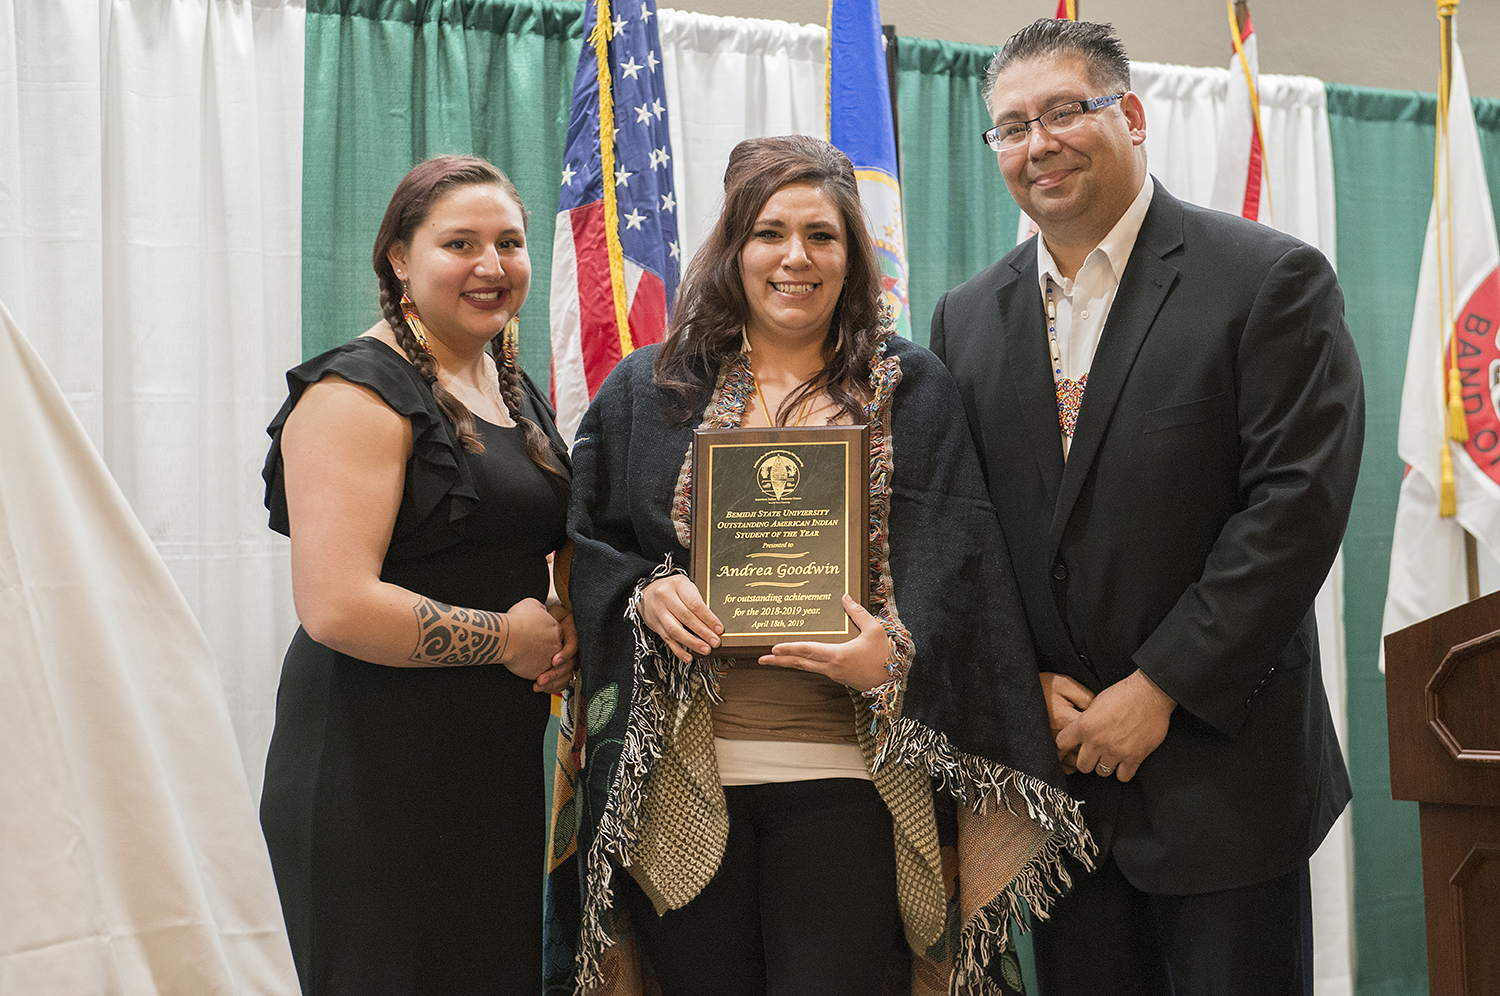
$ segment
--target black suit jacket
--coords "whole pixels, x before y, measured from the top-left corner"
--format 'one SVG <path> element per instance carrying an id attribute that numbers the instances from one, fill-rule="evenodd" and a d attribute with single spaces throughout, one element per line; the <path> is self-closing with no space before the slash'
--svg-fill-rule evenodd
<path id="1" fill-rule="evenodd" d="M 1350 797 L 1350 786 L 1321 682 L 1313 603 L 1340 544 L 1355 485 L 1363 438 L 1362 378 L 1333 271 L 1319 251 L 1269 228 L 1177 201 L 1158 184 L 1095 354 L 1069 457 L 1063 461 L 1034 238 L 938 301 L 930 344 L 957 378 L 1021 589 L 1042 669 L 1068 674 L 1096 692 L 1140 668 L 1178 702 L 1165 740 L 1128 784 L 1084 773 L 1069 778 L 1097 839 L 1136 886 L 1150 892 L 1188 894 L 1242 886 L 1290 872 L 1315 849 Z"/>

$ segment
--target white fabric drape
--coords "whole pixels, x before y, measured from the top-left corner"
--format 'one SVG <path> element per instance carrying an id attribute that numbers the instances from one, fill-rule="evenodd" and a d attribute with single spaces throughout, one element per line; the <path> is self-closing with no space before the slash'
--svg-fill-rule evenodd
<path id="1" fill-rule="evenodd" d="M 1331 148 L 1324 83 L 1309 77 L 1260 74 L 1261 116 L 1275 227 L 1315 246 L 1336 264 L 1335 205 Z M 1226 114 L 1229 71 L 1221 68 L 1197 68 L 1144 63 L 1132 63 L 1133 86 L 1145 106 L 1147 127 L 1146 145 L 1149 168 L 1173 194 L 1192 203 L 1207 205 L 1212 197 L 1217 163 L 1217 136 Z"/>
<path id="2" fill-rule="evenodd" d="M 165 566 L 50 375 L 0 303 L 0 467 L 0 624 L 7 650 L 0 658 L 0 757 L 0 992 L 54 996 L 223 996 L 296 993 L 296 980 L 271 871 L 211 650 Z"/>
<path id="3" fill-rule="evenodd" d="M 219 660 L 248 776 L 258 789 L 272 719 L 278 664 L 294 628 L 284 541 L 267 531 L 258 474 L 267 446 L 264 427 L 285 395 L 283 372 L 300 360 L 300 200 L 304 6 L 296 0 L 7 0 L 0 11 L 0 293 L 54 375 L 193 608 Z"/>

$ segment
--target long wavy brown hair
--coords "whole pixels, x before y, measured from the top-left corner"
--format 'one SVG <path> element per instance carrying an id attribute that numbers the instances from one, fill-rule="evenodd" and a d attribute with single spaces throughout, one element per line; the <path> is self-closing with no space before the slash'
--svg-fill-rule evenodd
<path id="1" fill-rule="evenodd" d="M 810 183 L 831 200 L 841 216 L 846 233 L 847 261 L 843 285 L 830 322 L 823 369 L 788 395 L 772 421 L 778 425 L 808 397 L 823 388 L 838 407 L 830 422 L 847 413 L 855 422 L 863 422 L 863 398 L 870 363 L 880 342 L 880 272 L 873 243 L 866 229 L 853 166 L 847 156 L 826 142 L 805 135 L 748 139 L 733 149 L 724 175 L 725 202 L 717 223 L 689 266 L 679 288 L 668 333 L 654 360 L 654 382 L 676 397 L 668 406 L 669 417 L 683 423 L 702 411 L 724 361 L 740 352 L 742 331 L 750 315 L 739 259 L 765 203 L 778 191 L 791 184 Z"/>
<path id="2" fill-rule="evenodd" d="M 397 185 L 377 233 L 373 253 L 373 266 L 379 281 L 381 312 L 404 353 L 427 381 L 440 408 L 454 428 L 461 444 L 468 452 L 484 453 L 484 444 L 475 430 L 473 413 L 437 381 L 435 360 L 418 344 L 401 311 L 402 284 L 389 260 L 389 251 L 397 242 L 407 247 L 438 199 L 453 189 L 474 185 L 497 185 L 520 208 L 524 227 L 530 218 L 512 182 L 496 166 L 476 156 L 445 155 L 431 158 L 415 166 Z M 501 396 L 512 418 L 522 427 L 529 459 L 544 470 L 561 474 L 545 430 L 521 413 L 522 384 L 519 363 L 507 363 L 502 346 L 503 333 L 491 340 L 490 349 L 496 364 Z"/>

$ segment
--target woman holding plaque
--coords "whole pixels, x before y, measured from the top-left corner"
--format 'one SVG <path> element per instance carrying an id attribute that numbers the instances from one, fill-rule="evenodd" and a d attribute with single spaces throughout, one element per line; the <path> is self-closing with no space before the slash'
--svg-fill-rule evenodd
<path id="1" fill-rule="evenodd" d="M 1058 888 L 1064 851 L 1086 860 L 1090 845 L 1075 804 L 1064 793 L 1018 596 L 956 389 L 935 356 L 894 335 L 852 165 L 827 142 L 798 136 L 742 141 L 728 160 L 723 213 L 683 279 L 665 343 L 638 350 L 616 366 L 582 421 L 574 453 L 572 602 L 578 627 L 585 732 L 579 847 L 586 880 L 579 964 L 584 992 L 629 967 L 635 947 L 667 996 L 784 993 L 871 995 L 893 978 L 909 978 L 919 991 L 946 991 L 955 971 L 975 985 L 987 966 L 1000 985 L 1011 920 L 1022 900 L 1043 911 Z M 692 538 L 694 428 L 867 425 L 869 516 L 868 606 L 842 599 L 858 634 L 845 643 L 785 642 L 750 660 L 708 656 L 726 630 L 686 574 Z M 963 874 L 963 829 L 1008 842 L 986 856 L 990 879 L 968 881 L 965 898 L 980 897 L 943 946 L 954 870 Z M 939 837 L 961 845 L 956 868 L 945 877 Z M 934 806 L 933 775 L 952 793 Z"/>
<path id="2" fill-rule="evenodd" d="M 384 318 L 362 335 L 290 371 L 290 396 L 268 430 L 273 440 L 265 471 L 272 528 L 290 535 L 293 594 L 301 623 L 284 660 L 260 813 L 304 994 L 537 993 L 542 987 L 542 870 L 546 836 L 541 754 L 551 697 L 571 680 L 574 638 L 561 606 L 548 606 L 550 554 L 564 542 L 569 483 L 567 459 L 545 403 L 517 365 L 515 316 L 530 286 L 525 213 L 511 181 L 484 159 L 445 155 L 418 165 L 396 186 L 373 250 Z"/>

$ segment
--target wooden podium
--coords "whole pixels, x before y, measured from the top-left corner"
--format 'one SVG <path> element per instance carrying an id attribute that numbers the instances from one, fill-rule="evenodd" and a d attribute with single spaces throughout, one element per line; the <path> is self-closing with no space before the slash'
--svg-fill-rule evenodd
<path id="1" fill-rule="evenodd" d="M 1430 990 L 1433 996 L 1500 996 L 1500 593 L 1494 593 L 1385 637 L 1392 798 L 1419 802 Z"/>

